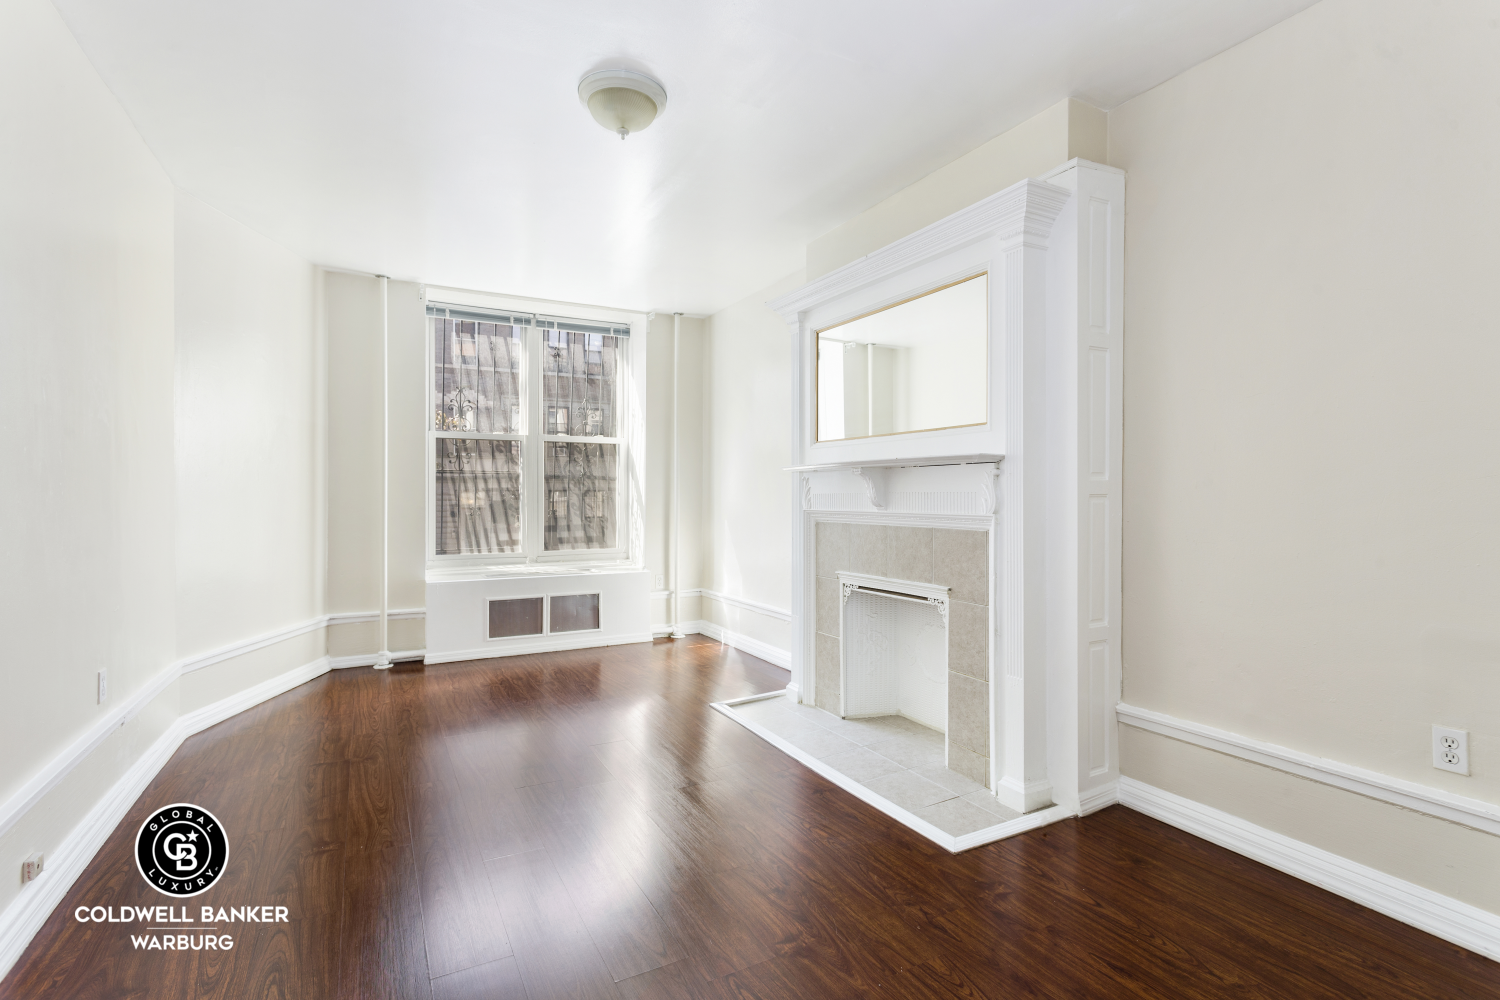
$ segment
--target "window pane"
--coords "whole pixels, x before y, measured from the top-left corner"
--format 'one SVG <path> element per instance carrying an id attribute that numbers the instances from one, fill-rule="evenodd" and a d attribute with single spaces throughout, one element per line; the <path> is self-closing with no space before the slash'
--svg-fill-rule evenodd
<path id="1" fill-rule="evenodd" d="M 520 500 L 521 442 L 441 438 L 436 440 L 436 554 L 487 554 L 519 551 L 521 544 L 521 513 Z"/>
<path id="2" fill-rule="evenodd" d="M 618 361 L 622 337 L 547 329 L 544 333 L 543 376 L 544 434 L 616 437 L 616 412 Z"/>
<path id="3" fill-rule="evenodd" d="M 545 442 L 545 550 L 607 549 L 616 548 L 616 517 L 617 445 L 558 442 Z"/>
<path id="4" fill-rule="evenodd" d="M 520 433 L 522 424 L 520 410 L 521 328 L 503 324 L 434 318 L 433 323 L 434 351 L 434 398 L 437 402 L 434 429 L 483 433 Z"/>

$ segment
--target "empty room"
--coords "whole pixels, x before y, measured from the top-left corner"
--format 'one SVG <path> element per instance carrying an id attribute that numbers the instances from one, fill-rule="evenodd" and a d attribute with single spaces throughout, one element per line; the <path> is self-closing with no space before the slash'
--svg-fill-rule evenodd
<path id="1" fill-rule="evenodd" d="M 1500 369 L 1500 0 L 1031 0 L 671 2 L 0 0 L 0 681 L 0 1000 L 1009 1000 L 1013 998 L 1500 998 L 1500 396 L 1489 376 Z"/>

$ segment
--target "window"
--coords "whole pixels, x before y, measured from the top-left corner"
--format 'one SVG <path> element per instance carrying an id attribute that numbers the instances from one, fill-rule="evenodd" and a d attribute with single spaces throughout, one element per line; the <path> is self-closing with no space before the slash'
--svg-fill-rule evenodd
<path id="1" fill-rule="evenodd" d="M 435 559 L 490 557 L 499 562 L 624 556 L 622 522 L 624 453 L 622 402 L 629 330 L 625 325 L 428 304 L 432 365 L 431 401 L 432 535 L 430 554 Z"/>

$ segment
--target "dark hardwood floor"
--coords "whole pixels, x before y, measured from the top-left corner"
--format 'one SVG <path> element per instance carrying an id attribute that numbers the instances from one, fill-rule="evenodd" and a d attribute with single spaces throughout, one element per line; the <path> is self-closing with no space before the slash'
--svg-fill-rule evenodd
<path id="1" fill-rule="evenodd" d="M 1500 966 L 1119 806 L 953 857 L 811 773 L 708 708 L 708 702 L 784 686 L 786 672 L 695 635 L 688 640 L 430 667 L 336 671 L 187 740 L 71 890 L 0 988 L 3 998 L 416 998 L 485 1000 L 1042 997 L 1490 998 L 1500 996 Z M 132 836 L 151 809 L 178 801 L 198 802 L 218 815 L 229 835 L 230 865 L 219 885 L 186 902 L 164 898 L 142 882 L 132 859 Z M 288 923 L 219 925 L 236 937 L 231 951 L 135 951 L 129 938 L 142 924 L 77 923 L 75 907 L 286 905 Z"/>

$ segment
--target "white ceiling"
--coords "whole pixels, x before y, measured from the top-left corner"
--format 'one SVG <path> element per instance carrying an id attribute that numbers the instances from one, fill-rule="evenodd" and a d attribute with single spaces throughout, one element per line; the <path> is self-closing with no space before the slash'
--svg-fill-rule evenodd
<path id="1" fill-rule="evenodd" d="M 433 283 L 561 300 L 708 313 L 801 267 L 806 243 L 920 177 L 1069 95 L 1108 109 L 1310 5 L 1311 0 L 763 0 L 257 0 L 54 0 L 76 37 L 178 185 L 314 262 Z M 576 98 L 576 82 L 587 72 L 613 65 L 642 70 L 664 82 L 669 108 L 653 127 L 623 142 L 595 124 Z"/>

